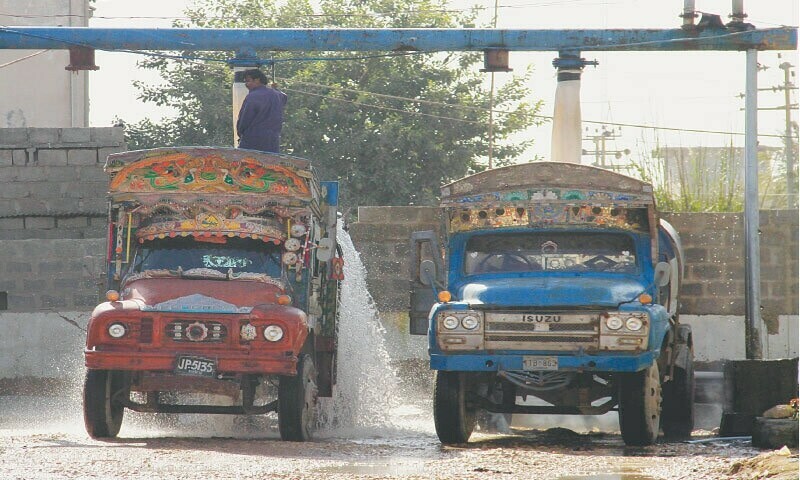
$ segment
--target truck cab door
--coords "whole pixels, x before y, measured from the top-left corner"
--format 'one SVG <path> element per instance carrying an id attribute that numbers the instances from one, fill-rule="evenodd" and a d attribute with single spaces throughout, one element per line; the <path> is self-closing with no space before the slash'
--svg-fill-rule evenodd
<path id="1" fill-rule="evenodd" d="M 444 279 L 445 275 L 441 249 L 435 231 L 426 231 L 412 232 L 411 239 L 410 287 L 409 332 L 413 335 L 426 335 L 428 330 L 428 316 L 432 306 L 437 302 L 437 292 L 444 287 Z"/>

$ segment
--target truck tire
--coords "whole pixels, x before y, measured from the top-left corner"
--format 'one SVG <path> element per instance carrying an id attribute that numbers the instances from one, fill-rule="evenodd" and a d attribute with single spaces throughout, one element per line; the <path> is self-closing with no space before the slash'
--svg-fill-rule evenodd
<path id="1" fill-rule="evenodd" d="M 459 372 L 437 371 L 436 376 L 434 394 L 434 421 L 437 434 L 442 444 L 459 444 L 468 442 L 476 423 L 476 409 L 468 405 L 466 400 L 467 390 L 465 374 Z"/>
<path id="2" fill-rule="evenodd" d="M 85 428 L 91 438 L 115 438 L 119 432 L 122 423 L 124 411 L 124 406 L 117 402 L 113 401 L 113 395 L 125 387 L 123 373 L 117 371 L 88 369 L 85 378 L 83 397 L 83 408 Z"/>
<path id="3" fill-rule="evenodd" d="M 650 367 L 642 371 L 620 377 L 618 396 L 619 400 L 619 423 L 623 440 L 627 446 L 645 446 L 654 444 L 659 433 L 661 402 L 661 386 L 658 366 L 655 361 Z"/>
<path id="4" fill-rule="evenodd" d="M 676 440 L 690 438 L 694 425 L 694 402 L 695 386 L 692 354 L 690 355 L 686 369 L 675 367 L 672 379 L 663 384 L 663 405 L 661 417 L 661 427 L 666 438 Z"/>
<path id="5" fill-rule="evenodd" d="M 305 441 L 310 439 L 316 422 L 316 411 L 318 391 L 315 366 L 312 357 L 307 354 L 301 354 L 297 366 L 297 376 L 281 376 L 279 380 L 278 393 L 278 409 L 279 429 L 282 441 Z"/>

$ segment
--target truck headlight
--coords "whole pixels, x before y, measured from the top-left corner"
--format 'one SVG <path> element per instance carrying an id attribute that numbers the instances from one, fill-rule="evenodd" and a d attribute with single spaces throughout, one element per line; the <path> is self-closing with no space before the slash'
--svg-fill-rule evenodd
<path id="1" fill-rule="evenodd" d="M 452 330 L 458 327 L 459 323 L 459 319 L 454 316 L 450 315 L 451 316 L 446 316 L 442 321 L 442 325 L 447 329 Z"/>
<path id="2" fill-rule="evenodd" d="M 268 325 L 264 330 L 264 337 L 267 341 L 276 342 L 282 339 L 284 334 L 283 330 L 280 326 L 276 325 Z"/>
<path id="3" fill-rule="evenodd" d="M 608 329 L 613 330 L 618 330 L 623 326 L 623 322 L 622 319 L 616 316 L 610 316 L 606 318 L 605 322 Z"/>
<path id="4" fill-rule="evenodd" d="M 469 330 L 473 330 L 478 327 L 479 321 L 476 317 L 472 315 L 468 315 L 461 320 L 461 324 L 465 329 Z"/>
<path id="5" fill-rule="evenodd" d="M 123 337 L 126 333 L 126 328 L 123 324 L 119 323 L 114 323 L 108 326 L 108 334 L 113 338 L 119 339 Z"/>
<path id="6" fill-rule="evenodd" d="M 637 317 L 631 317 L 626 320 L 625 325 L 628 330 L 633 331 L 639 331 L 643 327 L 643 323 L 641 319 Z"/>

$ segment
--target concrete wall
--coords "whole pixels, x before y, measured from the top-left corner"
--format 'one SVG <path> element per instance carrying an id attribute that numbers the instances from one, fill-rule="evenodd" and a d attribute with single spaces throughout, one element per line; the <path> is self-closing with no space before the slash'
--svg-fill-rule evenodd
<path id="1" fill-rule="evenodd" d="M 0 50 L 0 64 L 5 65 L 0 76 L 0 128 L 29 127 L 88 127 L 88 85 L 87 72 L 72 73 L 63 69 L 70 63 L 68 50 Z M 85 27 L 91 14 L 88 0 L 52 0 L 44 1 L 0 0 L 0 26 L 62 26 Z"/>
<path id="2" fill-rule="evenodd" d="M 0 332 L 0 390 L 20 391 L 37 383 L 30 379 L 56 379 L 55 386 L 74 377 L 82 362 L 82 350 L 89 313 L 98 304 L 106 246 L 106 203 L 107 177 L 102 169 L 107 154 L 126 150 L 121 128 L 0 128 Z"/>
<path id="3" fill-rule="evenodd" d="M 744 246 L 742 213 L 681 213 L 663 215 L 680 233 L 686 255 L 686 276 L 682 287 L 680 312 L 684 321 L 691 324 L 701 337 L 696 345 L 697 359 L 710 360 L 744 358 L 745 291 L 744 286 Z M 409 238 L 412 231 L 430 229 L 439 230 L 441 223 L 436 207 L 360 207 L 357 222 L 350 225 L 349 231 L 369 273 L 368 286 L 386 325 L 397 332 L 392 342 L 399 351 L 411 358 L 425 354 L 425 339 L 407 335 L 408 269 Z M 764 351 L 769 358 L 797 356 L 798 289 L 798 210 L 788 211 L 762 211 L 760 217 L 762 314 L 769 333 Z"/>

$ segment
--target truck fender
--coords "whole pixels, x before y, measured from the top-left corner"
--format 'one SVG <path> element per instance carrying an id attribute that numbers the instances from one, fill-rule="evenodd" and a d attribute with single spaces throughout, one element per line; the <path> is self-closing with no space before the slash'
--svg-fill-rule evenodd
<path id="1" fill-rule="evenodd" d="M 676 332 L 674 344 L 673 361 L 674 365 L 685 370 L 689 365 L 692 360 L 692 342 L 691 325 L 679 324 L 676 328 Z"/>

